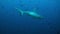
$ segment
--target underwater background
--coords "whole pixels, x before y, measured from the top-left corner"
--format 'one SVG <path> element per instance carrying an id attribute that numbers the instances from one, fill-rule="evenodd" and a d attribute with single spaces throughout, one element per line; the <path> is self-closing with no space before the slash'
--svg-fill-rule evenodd
<path id="1" fill-rule="evenodd" d="M 60 34 L 60 9 L 59 11 L 60 8 L 60 4 L 59 6 L 60 1 L 59 3 L 60 0 L 0 0 L 0 34 Z M 20 15 L 16 9 L 17 8 L 19 8 L 25 11 L 26 10 L 30 11 L 34 9 L 35 8 L 36 8 L 36 12 L 40 15 L 44 17 L 45 18 L 39 19 L 31 18 L 33 17 L 29 16 L 25 15 L 21 16 Z"/>

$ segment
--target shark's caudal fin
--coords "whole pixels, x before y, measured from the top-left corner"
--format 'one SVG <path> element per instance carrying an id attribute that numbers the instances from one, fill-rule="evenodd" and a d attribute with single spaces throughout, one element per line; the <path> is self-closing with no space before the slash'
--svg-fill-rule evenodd
<path id="1" fill-rule="evenodd" d="M 24 12 L 20 9 L 16 8 L 19 12 L 21 16 L 22 15 L 23 15 Z"/>

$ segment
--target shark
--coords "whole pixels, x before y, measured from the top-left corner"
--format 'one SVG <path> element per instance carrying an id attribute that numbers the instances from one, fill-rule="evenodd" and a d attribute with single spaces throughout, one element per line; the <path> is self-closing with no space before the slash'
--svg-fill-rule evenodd
<path id="1" fill-rule="evenodd" d="M 35 9 L 31 11 L 24 11 L 18 8 L 16 8 L 16 11 L 17 9 L 22 17 L 25 13 L 26 14 L 33 17 L 34 18 L 39 18 L 37 19 L 44 18 L 36 12 L 36 9 Z"/>

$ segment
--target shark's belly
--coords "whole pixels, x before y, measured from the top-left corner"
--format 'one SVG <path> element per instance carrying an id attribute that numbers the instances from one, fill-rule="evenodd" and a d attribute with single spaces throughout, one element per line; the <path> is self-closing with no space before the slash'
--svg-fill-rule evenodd
<path id="1" fill-rule="evenodd" d="M 41 16 L 35 13 L 31 13 L 33 12 L 27 14 L 33 17 L 37 17 L 37 18 Z"/>

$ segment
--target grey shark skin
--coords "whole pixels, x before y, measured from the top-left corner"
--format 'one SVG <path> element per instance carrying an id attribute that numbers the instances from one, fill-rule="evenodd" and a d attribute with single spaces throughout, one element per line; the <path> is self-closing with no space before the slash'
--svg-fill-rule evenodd
<path id="1" fill-rule="evenodd" d="M 34 11 L 36 10 L 32 11 L 23 11 L 20 9 L 16 8 L 19 12 L 21 15 L 26 14 L 33 17 L 34 18 L 38 18 L 39 19 L 43 17 L 41 16 Z"/>

